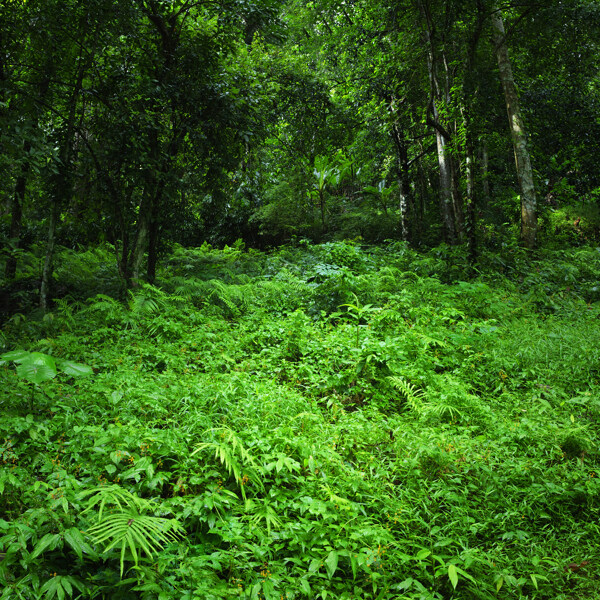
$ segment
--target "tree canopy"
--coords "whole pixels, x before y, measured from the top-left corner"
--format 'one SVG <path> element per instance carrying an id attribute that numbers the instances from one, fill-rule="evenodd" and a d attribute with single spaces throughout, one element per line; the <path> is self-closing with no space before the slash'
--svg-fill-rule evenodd
<path id="1" fill-rule="evenodd" d="M 16 280 L 19 249 L 42 243 L 45 259 L 41 275 L 41 303 L 45 306 L 52 279 L 54 246 L 83 247 L 103 241 L 113 245 L 124 287 L 154 281 L 157 261 L 169 244 L 231 243 L 238 238 L 260 248 L 302 238 L 320 241 L 361 236 L 367 242 L 401 238 L 416 246 L 468 244 L 474 261 L 479 246 L 498 242 L 497 232 L 532 249 L 549 238 L 557 213 L 580 203 L 595 213 L 600 186 L 595 161 L 600 137 L 598 60 L 599 7 L 588 0 L 506 3 L 481 0 L 442 2 L 435 0 L 376 1 L 194 2 L 187 0 L 92 0 L 3 2 L 0 7 L 0 107 L 3 214 L 1 224 L 6 282 Z"/>

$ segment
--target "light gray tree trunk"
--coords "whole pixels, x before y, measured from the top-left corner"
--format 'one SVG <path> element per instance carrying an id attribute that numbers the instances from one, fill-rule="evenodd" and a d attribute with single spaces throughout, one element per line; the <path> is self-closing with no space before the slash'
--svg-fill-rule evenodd
<path id="1" fill-rule="evenodd" d="M 408 155 L 408 149 L 400 128 L 396 121 L 392 126 L 392 136 L 396 146 L 397 158 L 397 175 L 399 186 L 399 190 L 398 203 L 400 215 L 400 232 L 403 241 L 410 241 L 411 235 L 409 224 L 414 218 L 414 204 L 411 191 Z"/>
<path id="2" fill-rule="evenodd" d="M 446 141 L 442 133 L 437 129 L 435 129 L 438 162 L 439 168 L 439 177 L 440 189 L 439 193 L 441 213 L 445 228 L 446 236 L 448 243 L 454 244 L 456 240 L 456 232 L 454 218 L 452 188 L 452 178 L 451 167 L 446 146 Z M 439 121 L 435 98 L 432 102 L 434 120 Z"/>
<path id="3" fill-rule="evenodd" d="M 439 188 L 440 211 L 444 227 L 446 241 L 450 244 L 455 244 L 457 237 L 454 209 L 453 186 L 453 177 L 451 159 L 446 138 L 442 132 L 440 117 L 437 103 L 441 98 L 442 94 L 436 73 L 437 62 L 438 62 L 432 37 L 433 27 L 428 3 L 421 2 L 419 6 L 425 25 L 424 35 L 426 44 L 428 45 L 427 62 L 430 87 L 430 104 L 433 120 L 432 124 L 435 132 L 439 170 Z"/>
<path id="4" fill-rule="evenodd" d="M 527 148 L 527 138 L 521 114 L 518 95 L 514 80 L 506 42 L 506 37 L 502 17 L 500 10 L 496 9 L 492 16 L 492 25 L 493 37 L 501 81 L 503 87 L 514 148 L 517 176 L 521 193 L 521 241 L 528 248 L 534 248 L 536 241 L 537 220 L 536 215 L 536 197 L 530 158 Z"/>

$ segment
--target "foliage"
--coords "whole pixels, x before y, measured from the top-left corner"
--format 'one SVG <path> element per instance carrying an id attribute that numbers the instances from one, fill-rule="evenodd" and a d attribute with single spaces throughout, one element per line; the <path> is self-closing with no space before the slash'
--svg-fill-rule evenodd
<path id="1" fill-rule="evenodd" d="M 7 322 L 3 333 L 9 350 L 0 369 L 0 461 L 0 564 L 1 598 L 181 598 L 450 598 L 567 598 L 593 595 L 599 502 L 598 297 L 593 290 L 600 275 L 600 257 L 594 248 L 548 251 L 536 260 L 510 253 L 482 256 L 479 275 L 467 281 L 459 253 L 446 245 L 420 255 L 400 242 L 370 249 L 347 241 L 317 246 L 285 247 L 265 255 L 242 247 L 174 249 L 155 286 L 145 286 L 120 301 L 104 293 L 81 303 L 61 303 L 46 322 L 23 317 Z M 42 382 L 45 403 L 34 412 L 25 401 L 33 386 L 10 365 L 15 359 L 62 368 L 62 374 Z M 72 361 L 92 367 L 95 376 L 77 378 L 66 367 Z"/>

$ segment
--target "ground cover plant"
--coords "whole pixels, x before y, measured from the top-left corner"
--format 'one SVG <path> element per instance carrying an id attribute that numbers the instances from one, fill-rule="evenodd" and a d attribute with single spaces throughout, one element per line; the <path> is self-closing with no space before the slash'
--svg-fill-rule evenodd
<path id="1" fill-rule="evenodd" d="M 516 247 L 482 254 L 476 272 L 459 249 L 441 246 L 420 255 L 400 241 L 372 248 L 346 241 L 319 245 L 302 244 L 267 253 L 245 250 L 242 243 L 224 249 L 175 247 L 159 270 L 156 283 L 124 294 L 109 263 L 111 248 L 88 253 L 59 252 L 57 286 L 71 292 L 44 316 L 14 314 L 3 324 L 0 375 L 0 598 L 244 599 L 572 599 L 593 598 L 600 586 L 598 549 L 600 377 L 600 251 L 587 247 L 539 252 L 535 260 Z M 98 272 L 104 280 L 104 291 L 91 287 Z"/>

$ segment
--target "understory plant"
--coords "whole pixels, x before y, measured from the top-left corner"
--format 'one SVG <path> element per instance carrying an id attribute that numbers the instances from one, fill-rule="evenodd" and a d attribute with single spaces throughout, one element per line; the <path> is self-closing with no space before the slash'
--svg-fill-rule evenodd
<path id="1" fill-rule="evenodd" d="M 573 283 L 560 283 L 567 270 L 562 254 L 525 265 L 514 261 L 503 274 L 484 268 L 475 279 L 458 279 L 457 252 L 441 248 L 422 256 L 397 243 L 371 249 L 335 241 L 321 247 L 286 248 L 264 255 L 238 249 L 176 249 L 154 286 L 144 286 L 126 296 L 97 295 L 82 302 L 56 306 L 51 321 L 26 316 L 6 324 L 0 378 L 0 495 L 0 598 L 245 599 L 355 598 L 405 600 L 590 598 L 597 589 L 596 552 L 600 506 L 598 305 L 590 294 L 600 266 L 591 248 L 572 251 Z"/>

